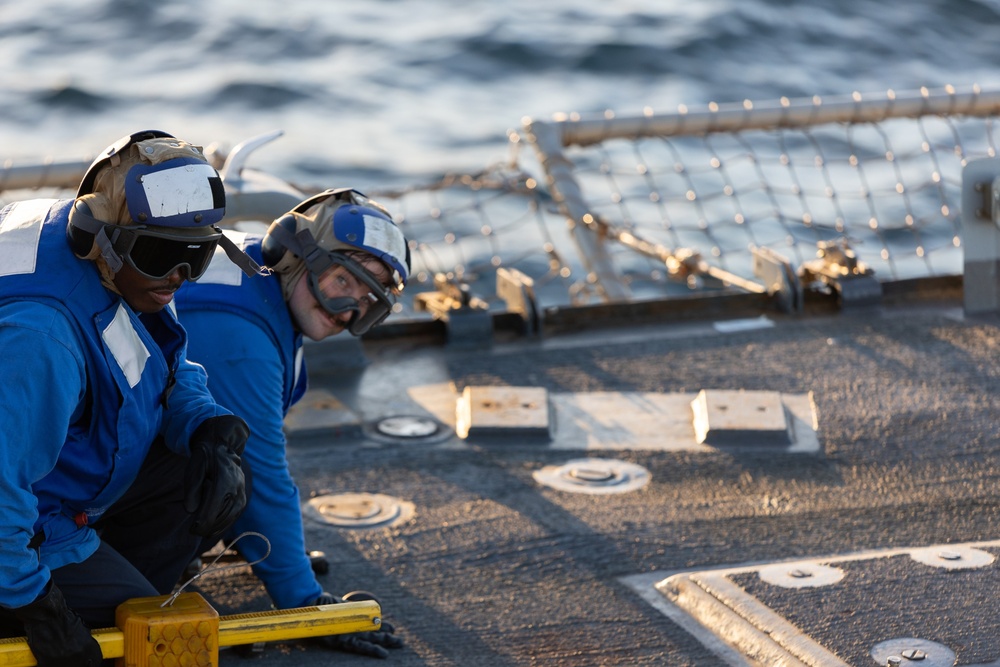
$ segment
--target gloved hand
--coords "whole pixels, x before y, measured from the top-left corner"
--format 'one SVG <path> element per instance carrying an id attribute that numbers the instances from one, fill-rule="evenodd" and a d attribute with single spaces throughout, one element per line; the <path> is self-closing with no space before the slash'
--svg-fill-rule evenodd
<path id="1" fill-rule="evenodd" d="M 99 667 L 103 659 L 101 648 L 77 614 L 68 608 L 60 590 L 50 581 L 48 592 L 30 604 L 14 609 L 13 612 L 25 627 L 28 645 L 40 667 Z"/>
<path id="2" fill-rule="evenodd" d="M 245 508 L 247 500 L 244 475 L 241 466 L 241 456 L 249 434 L 249 429 L 245 421 L 231 414 L 207 419 L 196 428 L 190 439 L 191 456 L 185 472 L 184 503 L 185 510 L 196 515 L 190 532 L 203 537 L 211 537 L 224 531 L 238 518 Z"/>
<path id="3" fill-rule="evenodd" d="M 383 620 L 380 631 L 370 631 L 326 636 L 315 639 L 329 649 L 383 659 L 388 658 L 389 654 L 386 649 L 396 649 L 404 647 L 404 640 L 394 635 L 394 627 Z M 317 599 L 314 605 L 325 605 L 351 601 L 357 601 L 375 598 L 370 594 L 348 594 L 342 599 L 324 591 Z"/>

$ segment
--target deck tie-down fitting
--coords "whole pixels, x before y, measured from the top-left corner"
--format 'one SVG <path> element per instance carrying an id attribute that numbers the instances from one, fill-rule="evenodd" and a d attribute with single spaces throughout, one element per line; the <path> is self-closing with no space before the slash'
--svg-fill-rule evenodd
<path id="1" fill-rule="evenodd" d="M 463 347 L 489 347 L 493 341 L 493 320 L 487 303 L 482 299 L 474 295 L 469 284 L 451 274 L 437 273 L 434 278 L 435 291 L 419 293 L 415 296 L 413 304 L 416 312 L 430 312 L 436 319 L 445 322 L 447 344 Z"/>

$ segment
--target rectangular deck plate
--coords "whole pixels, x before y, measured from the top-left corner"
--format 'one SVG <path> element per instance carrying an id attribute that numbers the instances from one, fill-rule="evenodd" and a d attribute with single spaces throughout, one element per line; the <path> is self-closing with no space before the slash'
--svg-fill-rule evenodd
<path id="1" fill-rule="evenodd" d="M 284 421 L 284 427 L 288 437 L 301 437 L 321 435 L 334 437 L 348 435 L 358 435 L 361 431 L 362 419 L 358 414 L 329 392 L 322 390 L 308 390 L 301 400 L 290 409 Z"/>
<path id="2" fill-rule="evenodd" d="M 774 391 L 714 390 L 701 390 L 691 404 L 697 442 L 714 446 L 786 446 L 792 443 L 789 425 L 781 394 Z"/>
<path id="3" fill-rule="evenodd" d="M 462 438 L 497 435 L 542 438 L 551 438 L 549 401 L 547 389 L 535 387 L 517 387 L 467 386 L 456 402 L 456 434 Z"/>

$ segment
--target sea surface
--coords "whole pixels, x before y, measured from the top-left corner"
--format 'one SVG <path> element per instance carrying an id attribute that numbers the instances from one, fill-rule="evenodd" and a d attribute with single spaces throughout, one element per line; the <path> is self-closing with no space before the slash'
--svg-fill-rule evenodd
<path id="1" fill-rule="evenodd" d="M 625 114 L 731 102 L 943 87 L 1000 84 L 999 0 L 645 0 L 505 0 L 499 3 L 470 0 L 176 0 L 165 2 L 143 0 L 1 0 L 0 19 L 0 158 L 16 163 L 89 158 L 120 136 L 144 128 L 160 128 L 197 144 L 230 147 L 259 134 L 281 129 L 283 136 L 255 153 L 250 164 L 296 183 L 321 187 L 350 184 L 362 190 L 425 181 L 447 172 L 471 172 L 508 157 L 507 131 L 519 128 L 523 117 L 546 118 L 557 112 Z"/>

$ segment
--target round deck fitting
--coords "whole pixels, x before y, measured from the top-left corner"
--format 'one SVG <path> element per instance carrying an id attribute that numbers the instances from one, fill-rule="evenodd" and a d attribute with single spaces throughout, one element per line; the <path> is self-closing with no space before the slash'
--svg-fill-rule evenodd
<path id="1" fill-rule="evenodd" d="M 927 548 L 917 549 L 910 552 L 911 558 L 920 563 L 946 569 L 969 569 L 982 567 L 992 564 L 996 558 L 988 552 L 970 547 L 958 546 L 937 546 Z"/>
<path id="2" fill-rule="evenodd" d="M 904 665 L 913 665 L 913 667 L 951 667 L 955 664 L 956 653 L 944 645 L 927 640 L 916 638 L 898 638 L 881 642 L 871 649 L 870 653 L 877 665 L 886 665 L 889 658 L 895 655 L 903 659 L 897 664 Z"/>
<path id="3" fill-rule="evenodd" d="M 594 494 L 614 494 L 630 492 L 646 486 L 650 479 L 650 473 L 643 467 L 620 460 L 588 458 L 572 460 L 560 466 L 547 466 L 533 473 L 533 477 L 538 483 L 558 490 Z"/>
<path id="4" fill-rule="evenodd" d="M 381 494 L 359 493 L 344 493 L 318 496 L 312 498 L 303 505 L 303 516 L 315 522 L 330 526 L 353 528 L 370 528 L 385 527 L 399 524 L 409 519 L 414 514 L 414 504 Z"/>
<path id="5" fill-rule="evenodd" d="M 435 435 L 440 428 L 439 423 L 428 417 L 402 415 L 383 418 L 375 423 L 375 428 L 379 433 L 391 437 L 404 439 L 429 437 Z"/>
<path id="6" fill-rule="evenodd" d="M 435 443 L 449 438 L 454 434 L 440 422 L 432 417 L 424 415 L 393 415 L 381 418 L 372 423 L 366 425 L 365 429 L 369 436 L 379 441 L 391 443 Z"/>
<path id="7" fill-rule="evenodd" d="M 837 583 L 844 578 L 844 571 L 838 568 L 814 563 L 781 563 L 762 567 L 757 571 L 762 581 L 786 588 L 801 588 L 820 587 Z"/>

